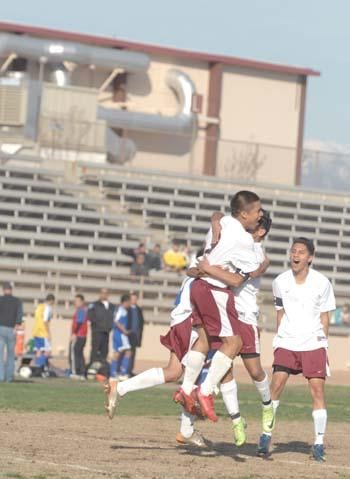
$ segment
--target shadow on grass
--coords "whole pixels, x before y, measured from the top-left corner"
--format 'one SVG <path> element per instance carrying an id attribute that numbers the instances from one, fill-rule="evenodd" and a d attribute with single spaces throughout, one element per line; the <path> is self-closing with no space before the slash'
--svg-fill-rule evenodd
<path id="1" fill-rule="evenodd" d="M 294 452 L 306 455 L 310 455 L 310 448 L 311 448 L 309 444 L 303 441 L 289 441 L 291 442 L 281 443 L 273 443 L 272 448 L 272 454 L 287 453 Z"/>

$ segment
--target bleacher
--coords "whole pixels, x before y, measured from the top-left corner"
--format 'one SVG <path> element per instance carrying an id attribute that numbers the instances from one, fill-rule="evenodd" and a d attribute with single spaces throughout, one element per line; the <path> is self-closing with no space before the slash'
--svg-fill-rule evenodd
<path id="1" fill-rule="evenodd" d="M 43 297 L 48 290 L 57 296 L 57 311 L 60 317 L 70 317 L 72 310 L 72 299 L 75 293 L 83 292 L 89 301 L 95 299 L 99 288 L 106 286 L 111 290 L 112 300 L 117 301 L 121 293 L 133 290 L 141 291 L 142 301 L 148 321 L 167 322 L 169 310 L 182 278 L 176 274 L 163 272 L 156 273 L 147 278 L 136 278 L 129 275 L 131 258 L 123 253 L 124 248 L 133 248 L 142 240 L 162 239 L 164 248 L 172 238 L 183 239 L 193 251 L 201 246 L 212 212 L 218 210 L 227 212 L 231 195 L 240 189 L 254 189 L 263 198 L 263 205 L 272 213 L 273 227 L 266 243 L 266 250 L 273 263 L 262 281 L 267 303 L 270 299 L 271 279 L 288 267 L 287 249 L 291 238 L 302 235 L 314 237 L 317 251 L 315 267 L 326 274 L 331 280 L 338 296 L 346 297 L 349 291 L 350 253 L 350 206 L 345 195 L 325 194 L 316 191 L 263 185 L 250 185 L 213 178 L 171 175 L 160 172 L 84 162 L 76 165 L 75 176 L 68 180 L 64 172 L 38 164 L 17 166 L 10 163 L 0 166 L 0 242 L 0 281 L 7 280 L 14 282 L 16 294 L 24 300 L 25 311 L 31 314 L 37 300 Z"/>

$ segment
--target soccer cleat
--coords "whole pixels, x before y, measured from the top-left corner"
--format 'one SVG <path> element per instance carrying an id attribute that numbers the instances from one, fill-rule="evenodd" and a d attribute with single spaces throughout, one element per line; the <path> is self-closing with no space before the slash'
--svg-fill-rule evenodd
<path id="1" fill-rule="evenodd" d="M 275 424 L 275 412 L 272 403 L 268 406 L 263 406 L 262 411 L 262 424 L 263 432 L 267 433 L 271 433 L 273 431 Z"/>
<path id="2" fill-rule="evenodd" d="M 268 456 L 269 452 L 270 445 L 271 441 L 271 436 L 267 434 L 263 433 L 260 437 L 260 438 L 257 450 L 257 455 L 260 457 L 264 457 Z"/>
<path id="3" fill-rule="evenodd" d="M 198 408 L 196 405 L 196 399 L 194 389 L 190 395 L 186 394 L 181 387 L 174 393 L 173 398 L 174 402 L 182 405 L 184 409 L 188 412 L 193 415 L 197 415 L 198 413 Z"/>
<path id="4" fill-rule="evenodd" d="M 208 396 L 202 394 L 200 386 L 196 391 L 197 395 L 197 398 L 200 405 L 203 416 L 207 416 L 206 417 L 213 422 L 217 422 L 218 421 L 218 417 L 216 415 L 215 411 L 214 400 L 212 395 L 208 395 Z"/>
<path id="5" fill-rule="evenodd" d="M 323 444 L 316 444 L 312 446 L 311 453 L 313 458 L 318 462 L 325 462 L 326 460 L 324 448 Z"/>
<path id="6" fill-rule="evenodd" d="M 106 396 L 105 403 L 105 409 L 109 418 L 112 419 L 114 415 L 116 408 L 118 405 L 120 399 L 120 395 L 118 393 L 117 388 L 118 382 L 115 378 L 111 378 L 105 382 L 104 388 L 105 396 Z"/>
<path id="7" fill-rule="evenodd" d="M 204 438 L 198 431 L 194 431 L 192 435 L 188 438 L 185 438 L 179 431 L 176 435 L 176 442 L 180 445 L 186 445 L 193 446 L 204 449 L 204 448 L 208 448 L 208 446 Z"/>
<path id="8" fill-rule="evenodd" d="M 242 446 L 246 441 L 246 429 L 247 427 L 245 419 L 241 416 L 239 422 L 234 423 L 232 424 L 234 440 L 234 444 L 238 447 Z"/>

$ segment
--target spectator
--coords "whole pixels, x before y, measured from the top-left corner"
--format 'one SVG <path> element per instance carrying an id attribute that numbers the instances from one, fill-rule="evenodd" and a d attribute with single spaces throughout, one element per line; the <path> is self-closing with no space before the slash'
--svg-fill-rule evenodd
<path id="1" fill-rule="evenodd" d="M 166 269 L 174 271 L 180 271 L 186 268 L 188 263 L 187 264 L 187 259 L 185 255 L 180 248 L 180 244 L 175 240 L 174 240 L 171 247 L 164 253 L 163 257 L 163 261 Z"/>
<path id="2" fill-rule="evenodd" d="M 152 250 L 146 254 L 145 261 L 148 270 L 154 270 L 158 271 L 162 269 L 161 258 L 161 249 L 159 244 L 155 244 Z"/>
<path id="3" fill-rule="evenodd" d="M 12 295 L 12 287 L 10 283 L 7 282 L 3 284 L 3 296 L 0 297 L 0 382 L 13 382 L 15 366 L 15 353 L 16 329 L 21 327 L 23 313 L 22 304 L 20 300 Z M 6 361 L 5 358 L 5 348 L 6 350 Z"/>
<path id="4" fill-rule="evenodd" d="M 341 324 L 348 326 L 350 325 L 350 308 L 349 304 L 344 304 L 341 309 Z"/>
<path id="5" fill-rule="evenodd" d="M 135 262 L 131 265 L 131 269 L 130 271 L 132 275 L 139 276 L 148 276 L 149 272 L 148 268 L 145 262 L 145 255 L 143 254 L 138 254 L 136 257 Z"/>
<path id="6" fill-rule="evenodd" d="M 34 350 L 36 354 L 36 359 L 35 363 L 37 367 L 43 367 L 48 365 L 48 359 L 51 349 L 51 343 L 50 322 L 53 316 L 53 306 L 55 302 L 55 298 L 53 294 L 48 294 L 44 302 L 39 303 L 35 311 L 34 318 L 34 325 L 32 334 L 34 339 Z"/>
<path id="7" fill-rule="evenodd" d="M 85 370 L 84 349 L 86 341 L 88 326 L 88 317 L 83 295 L 77 294 L 75 297 L 75 311 L 73 317 L 71 331 L 70 346 L 69 350 L 70 354 L 69 356 L 70 362 L 71 378 L 85 378 Z"/>
<path id="8" fill-rule="evenodd" d="M 146 255 L 147 251 L 146 252 L 146 247 L 144 243 L 139 243 L 138 247 L 134 248 L 135 249 L 127 248 L 123 248 L 122 251 L 123 254 L 127 255 L 132 257 L 134 261 L 135 261 L 138 254 L 141 254 Z"/>
<path id="9" fill-rule="evenodd" d="M 88 306 L 88 318 L 91 324 L 91 352 L 90 363 L 97 361 L 106 362 L 108 354 L 109 342 L 109 335 L 113 325 L 113 319 L 115 307 L 108 299 L 109 293 L 105 287 L 100 290 L 100 296 L 98 300 Z"/>
<path id="10" fill-rule="evenodd" d="M 110 373 L 111 377 L 115 377 L 119 374 L 119 380 L 127 379 L 131 355 L 131 346 L 129 340 L 130 331 L 127 329 L 128 325 L 128 311 L 130 307 L 130 295 L 123 295 L 121 298 L 121 303 L 117 309 L 114 317 L 113 330 L 113 360 L 112 360 Z"/>
<path id="11" fill-rule="evenodd" d="M 131 332 L 129 338 L 132 353 L 128 375 L 132 377 L 134 367 L 136 352 L 136 348 L 140 347 L 142 342 L 143 329 L 144 325 L 144 319 L 143 312 L 140 306 L 138 306 L 138 293 L 131 293 L 130 298 L 130 307 L 128 311 L 128 328 Z"/>

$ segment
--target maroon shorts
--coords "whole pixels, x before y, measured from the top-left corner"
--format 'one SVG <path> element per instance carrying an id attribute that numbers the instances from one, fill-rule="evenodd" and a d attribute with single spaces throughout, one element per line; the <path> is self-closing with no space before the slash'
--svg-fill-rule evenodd
<path id="1" fill-rule="evenodd" d="M 206 331 L 208 336 L 221 337 L 229 337 L 239 334 L 239 323 L 234 301 L 234 296 L 231 290 L 227 288 L 222 288 L 216 287 L 201 279 L 197 279 L 192 283 L 190 291 L 190 298 L 193 309 L 192 315 L 193 317 L 193 325 L 202 325 Z"/>
<path id="2" fill-rule="evenodd" d="M 180 362 L 189 350 L 190 346 L 192 327 L 192 318 L 190 315 L 186 320 L 170 328 L 166 335 L 160 336 L 160 340 L 161 344 L 167 348 L 176 355 Z"/>
<path id="3" fill-rule="evenodd" d="M 328 375 L 327 372 L 328 367 L 327 352 L 325 348 L 309 351 L 293 351 L 282 348 L 277 348 L 274 352 L 274 357 L 273 368 L 274 372 L 283 371 L 287 372 L 290 374 L 297 374 L 302 373 L 305 378 L 324 378 Z"/>
<path id="4" fill-rule="evenodd" d="M 256 357 L 260 356 L 260 335 L 258 327 L 256 325 L 245 323 L 240 320 L 239 325 L 240 334 L 243 344 L 243 345 L 240 351 L 240 355 L 244 358 Z"/>

